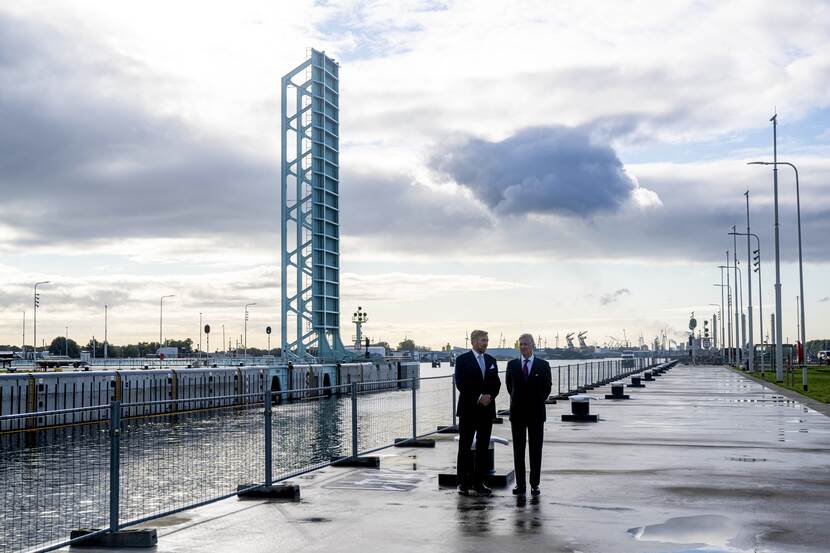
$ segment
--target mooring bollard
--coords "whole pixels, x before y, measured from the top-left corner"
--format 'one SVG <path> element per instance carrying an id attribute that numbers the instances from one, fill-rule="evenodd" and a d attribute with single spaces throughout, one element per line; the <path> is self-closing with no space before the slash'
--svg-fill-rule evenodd
<path id="1" fill-rule="evenodd" d="M 654 381 L 652 371 L 645 371 L 643 376 L 643 380 L 646 381 Z"/>
<path id="2" fill-rule="evenodd" d="M 561 415 L 561 420 L 564 422 L 598 422 L 598 416 L 590 414 L 589 402 L 590 398 L 586 396 L 573 396 L 570 398 L 571 404 L 571 409 L 572 413 L 570 415 L 566 414 Z"/>
<path id="3" fill-rule="evenodd" d="M 629 395 L 624 394 L 624 384 L 613 384 L 611 387 L 612 394 L 605 395 L 605 399 L 610 399 L 621 400 L 630 399 Z"/>
<path id="4" fill-rule="evenodd" d="M 645 385 L 641 383 L 641 377 L 639 376 L 632 376 L 631 379 L 631 383 L 627 386 L 633 388 L 638 388 L 645 387 Z"/>

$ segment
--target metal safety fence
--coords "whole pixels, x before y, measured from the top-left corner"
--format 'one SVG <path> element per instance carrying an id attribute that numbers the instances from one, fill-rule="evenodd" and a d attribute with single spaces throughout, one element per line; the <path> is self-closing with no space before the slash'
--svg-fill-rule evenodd
<path id="1" fill-rule="evenodd" d="M 0 493 L 0 551 L 46 551 L 72 544 L 69 535 L 74 529 L 95 528 L 104 534 L 236 495 L 242 485 L 258 486 L 284 480 L 331 464 L 336 459 L 363 455 L 395 444 L 395 440 L 432 433 L 440 425 L 452 425 L 453 379 L 449 377 L 358 382 L 346 385 L 217 397 L 127 403 L 112 401 L 109 405 L 4 416 L 0 418 L 10 430 L 0 434 L 0 480 L 4 484 Z M 93 409 L 98 416 L 88 416 Z"/>
<path id="2" fill-rule="evenodd" d="M 344 385 L 229 396 L 126 403 L 114 400 L 109 405 L 4 416 L 0 422 L 23 421 L 0 426 L 15 429 L 0 434 L 0 551 L 47 551 L 71 544 L 69 533 L 74 529 L 94 528 L 105 534 L 236 495 L 241 485 L 256 487 L 284 480 L 333 464 L 333 460 L 360 456 L 394 445 L 397 439 L 420 438 L 455 424 L 456 391 L 452 375 L 445 376 L 351 383 Z M 555 367 L 553 394 L 568 394 L 646 368 L 648 359 L 591 362 Z M 57 424 L 45 429 L 40 423 L 47 420 Z M 97 417 L 87 416 L 91 410 L 99 411 Z M 37 419 L 38 425 L 25 422 Z"/>
<path id="3" fill-rule="evenodd" d="M 635 358 L 620 358 L 569 364 L 552 367 L 553 388 L 551 393 L 562 397 L 587 391 L 589 389 L 643 370 L 655 364 L 662 362 L 663 358 L 643 357 Z"/>

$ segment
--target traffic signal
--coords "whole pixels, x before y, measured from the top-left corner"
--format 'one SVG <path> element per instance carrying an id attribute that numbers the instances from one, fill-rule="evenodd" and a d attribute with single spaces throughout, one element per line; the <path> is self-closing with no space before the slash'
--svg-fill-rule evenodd
<path id="1" fill-rule="evenodd" d="M 39 294 L 36 293 L 34 296 L 34 307 L 35 309 L 39 307 Z"/>
<path id="2" fill-rule="evenodd" d="M 753 272 L 758 272 L 760 269 L 760 254 L 759 250 L 754 250 L 753 253 Z"/>

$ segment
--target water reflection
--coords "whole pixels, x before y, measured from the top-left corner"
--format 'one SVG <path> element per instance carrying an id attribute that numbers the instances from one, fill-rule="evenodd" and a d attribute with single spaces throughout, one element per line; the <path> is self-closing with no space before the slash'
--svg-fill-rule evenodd
<path id="1" fill-rule="evenodd" d="M 462 534 L 472 536 L 489 533 L 491 529 L 493 507 L 489 499 L 478 500 L 477 498 L 470 498 L 459 495 L 457 506 L 456 515 L 458 527 Z"/>

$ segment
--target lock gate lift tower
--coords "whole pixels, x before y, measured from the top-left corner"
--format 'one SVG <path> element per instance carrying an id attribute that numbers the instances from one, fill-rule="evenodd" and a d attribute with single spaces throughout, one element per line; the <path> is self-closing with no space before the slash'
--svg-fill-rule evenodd
<path id="1" fill-rule="evenodd" d="M 304 362 L 348 360 L 353 356 L 343 346 L 340 335 L 339 226 L 339 65 L 321 51 L 311 50 L 308 59 L 283 77 L 281 83 L 281 341 L 283 360 Z"/>

